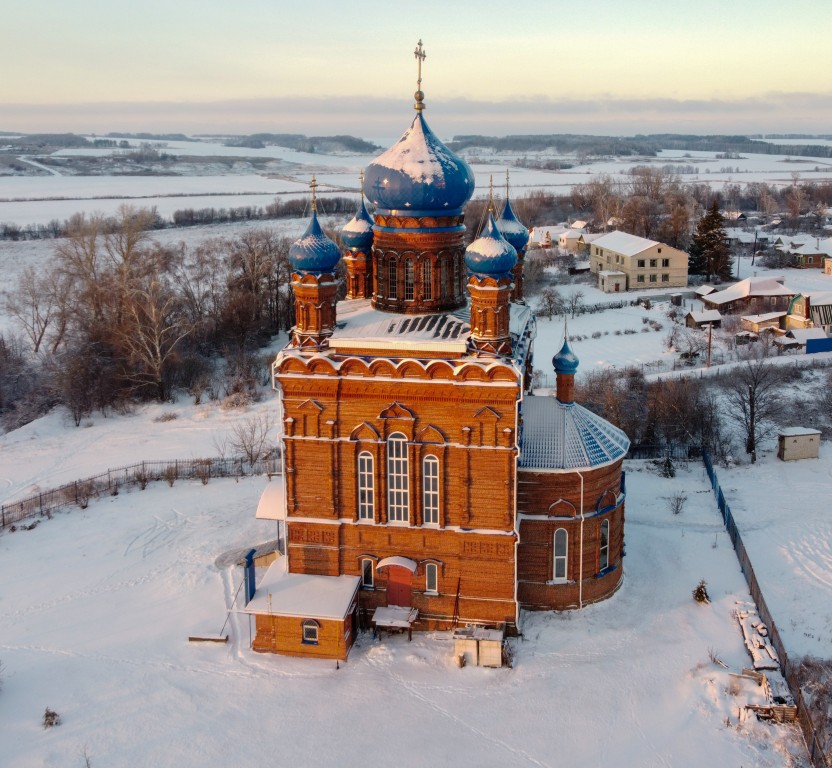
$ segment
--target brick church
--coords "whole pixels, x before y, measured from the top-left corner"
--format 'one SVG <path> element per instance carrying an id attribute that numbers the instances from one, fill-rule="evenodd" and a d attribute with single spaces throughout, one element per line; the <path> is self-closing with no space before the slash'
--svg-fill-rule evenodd
<path id="1" fill-rule="evenodd" d="M 364 169 L 370 215 L 363 194 L 355 217 L 343 228 L 341 249 L 321 230 L 314 203 L 308 229 L 289 251 L 297 319 L 290 341 L 273 362 L 273 381 L 280 398 L 285 472 L 282 485 L 270 484 L 277 517 L 285 521 L 286 551 L 268 569 L 246 609 L 256 620 L 255 650 L 325 658 L 346 659 L 362 618 L 417 629 L 445 629 L 469 623 L 517 630 L 521 610 L 565 610 L 610 597 L 621 583 L 624 548 L 624 483 L 621 465 L 630 443 L 624 433 L 573 401 L 578 360 L 567 339 L 553 360 L 558 385 L 554 395 L 534 395 L 531 386 L 535 317 L 523 300 L 523 261 L 529 236 L 507 198 L 499 218 L 491 206 L 481 235 L 466 247 L 463 209 L 475 190 L 472 169 L 437 138 L 424 119 L 420 46 L 415 50 L 420 67 L 414 119 L 402 138 Z M 336 302 L 338 262 L 346 268 L 347 299 Z"/>

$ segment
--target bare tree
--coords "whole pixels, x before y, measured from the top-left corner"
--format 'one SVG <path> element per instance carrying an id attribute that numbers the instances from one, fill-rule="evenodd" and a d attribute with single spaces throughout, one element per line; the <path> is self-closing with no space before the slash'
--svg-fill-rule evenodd
<path id="1" fill-rule="evenodd" d="M 583 306 L 584 291 L 578 288 L 570 291 L 566 297 L 566 307 L 570 313 L 573 319 Z"/>
<path id="2" fill-rule="evenodd" d="M 781 389 L 786 377 L 782 368 L 762 358 L 749 360 L 733 369 L 726 386 L 726 399 L 728 406 L 727 417 L 741 428 L 744 436 L 746 451 L 750 456 L 752 464 L 756 462 L 759 441 L 772 434 L 774 427 L 773 420 L 782 410 Z"/>
<path id="3" fill-rule="evenodd" d="M 554 315 L 563 314 L 566 310 L 566 306 L 560 293 L 552 287 L 546 287 L 540 293 L 540 311 L 547 319 L 551 319 Z"/>
<path id="4" fill-rule="evenodd" d="M 274 425 L 270 416 L 262 414 L 260 415 L 253 415 L 233 425 L 228 441 L 228 445 L 233 452 L 244 457 L 252 466 L 257 460 L 268 458 L 275 449 L 277 438 L 274 432 Z"/>

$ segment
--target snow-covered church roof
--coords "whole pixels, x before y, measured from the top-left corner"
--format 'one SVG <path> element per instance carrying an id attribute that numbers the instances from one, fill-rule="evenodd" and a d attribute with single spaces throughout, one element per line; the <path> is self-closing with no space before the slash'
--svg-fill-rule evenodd
<path id="1" fill-rule="evenodd" d="M 554 470 L 594 469 L 614 462 L 625 457 L 631 443 L 625 433 L 604 419 L 575 402 L 564 403 L 551 396 L 527 396 L 522 402 L 521 408 L 523 427 L 520 450 L 520 467 L 525 469 Z"/>

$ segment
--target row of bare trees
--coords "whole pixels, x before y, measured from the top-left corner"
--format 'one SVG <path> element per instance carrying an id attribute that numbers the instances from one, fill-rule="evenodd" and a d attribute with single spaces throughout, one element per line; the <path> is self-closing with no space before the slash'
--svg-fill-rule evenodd
<path id="1" fill-rule="evenodd" d="M 28 388 L 37 393 L 44 407 L 63 401 L 78 421 L 93 410 L 110 407 L 125 399 L 168 399 L 175 385 L 203 391 L 220 354 L 230 369 L 274 334 L 291 327 L 293 311 L 288 258 L 289 241 L 267 229 L 249 230 L 233 238 L 213 238 L 194 245 L 163 246 L 151 238 L 152 212 L 122 206 L 115 226 L 97 216 L 76 215 L 70 222 L 69 236 L 57 242 L 49 270 L 26 269 L 7 301 L 7 309 L 28 344 L 29 375 L 41 374 L 37 387 Z M 7 381 L 5 404 L 0 391 L 0 410 L 12 408 Z M 236 368 L 252 367 L 242 362 Z"/>

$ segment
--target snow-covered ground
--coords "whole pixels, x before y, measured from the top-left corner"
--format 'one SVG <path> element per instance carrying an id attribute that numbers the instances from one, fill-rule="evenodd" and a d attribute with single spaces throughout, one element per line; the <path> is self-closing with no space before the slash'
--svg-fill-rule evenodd
<path id="1" fill-rule="evenodd" d="M 219 140 L 150 142 L 182 161 L 175 169 L 184 176 L 62 176 L 60 169 L 50 166 L 48 177 L 0 176 L 0 223 L 45 224 L 54 219 L 63 220 L 78 212 L 112 214 L 125 199 L 156 208 L 165 218 L 181 208 L 266 206 L 276 194 L 296 196 L 308 193 L 305 187 L 314 172 L 322 190 L 358 190 L 358 174 L 376 155 L 310 153 L 274 146 L 257 149 L 224 146 Z M 473 147 L 461 153 L 470 160 L 476 176 L 477 195 L 486 196 L 492 174 L 500 186 L 505 168 L 512 168 L 511 183 L 517 197 L 536 189 L 565 195 L 574 187 L 603 174 L 624 185 L 628 182 L 634 165 L 672 166 L 683 183 L 704 183 L 718 189 L 727 183 L 762 182 L 777 186 L 792 184 L 796 173 L 803 182 L 824 182 L 832 179 L 831 159 L 744 153 L 737 159 L 720 159 L 717 152 L 662 150 L 657 157 L 625 157 L 597 160 L 561 171 L 519 167 L 529 161 L 572 160 L 550 152 L 500 153 Z M 282 176 L 246 174 L 218 163 L 206 166 L 205 158 L 246 161 L 274 161 L 280 164 Z M 82 148 L 57 150 L 56 157 L 120 157 L 124 149 Z M 202 175 L 194 176 L 194 158 L 201 158 Z M 379 143 L 386 147 L 395 140 L 386 139 Z M 26 162 L 38 163 L 31 156 Z"/>
<path id="2" fill-rule="evenodd" d="M 795 726 L 773 726 L 738 717 L 744 701 L 725 670 L 708 660 L 713 651 L 735 672 L 749 663 L 732 611 L 748 594 L 701 468 L 695 465 L 672 480 L 660 478 L 636 463 L 629 466 L 625 582 L 614 598 L 580 612 L 525 614 L 513 669 L 455 668 L 448 633 L 415 634 L 412 644 L 403 636 L 376 641 L 364 634 L 344 664 L 261 655 L 250 652 L 248 617 L 232 613 L 229 645 L 188 644 L 188 635 L 219 631 L 242 574 L 222 556 L 273 537 L 272 525 L 252 518 L 265 479 L 158 484 L 60 514 L 31 530 L 1 535 L 0 655 L 5 667 L 0 706 L 2 765 L 17 768 L 91 764 L 123 767 L 278 763 L 353 766 L 392 761 L 399 765 L 556 766 L 689 766 L 716 765 L 803 766 L 801 738 Z M 683 488 L 691 498 L 683 514 L 673 517 L 662 498 Z M 690 593 L 701 577 L 707 579 L 712 604 L 695 604 Z M 45 731 L 40 723 L 46 706 L 60 714 L 62 725 Z"/>

